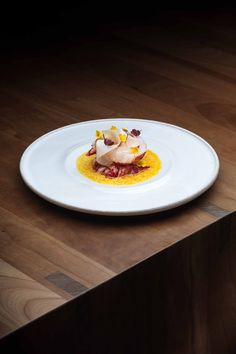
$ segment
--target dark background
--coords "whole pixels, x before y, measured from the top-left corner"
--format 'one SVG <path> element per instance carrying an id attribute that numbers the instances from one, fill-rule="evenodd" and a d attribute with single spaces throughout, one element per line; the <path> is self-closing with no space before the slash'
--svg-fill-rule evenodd
<path id="1" fill-rule="evenodd" d="M 53 40 L 59 40 L 71 34 L 76 35 L 80 35 L 92 33 L 103 30 L 105 25 L 108 31 L 110 26 L 114 26 L 114 24 L 137 23 L 144 21 L 158 21 L 171 15 L 173 22 L 180 12 L 186 11 L 186 16 L 192 12 L 209 13 L 209 17 L 214 12 L 226 12 L 235 13 L 235 6 L 229 5 L 225 2 L 210 4 L 206 2 L 197 2 L 187 1 L 173 3 L 169 1 L 165 2 L 153 2 L 131 3 L 127 1 L 121 1 L 105 3 L 88 1 L 77 5 L 62 4 L 58 3 L 53 6 L 39 2 L 35 2 L 29 5 L 23 4 L 16 4 L 12 1 L 0 6 L 0 31 L 1 47 L 15 47 L 23 45 L 37 46 L 37 43 L 44 42 L 49 42 Z"/>

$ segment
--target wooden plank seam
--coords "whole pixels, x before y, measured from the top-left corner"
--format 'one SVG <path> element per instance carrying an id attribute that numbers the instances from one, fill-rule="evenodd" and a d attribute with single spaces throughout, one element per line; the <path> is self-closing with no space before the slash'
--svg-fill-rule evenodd
<path id="1" fill-rule="evenodd" d="M 47 280 L 56 286 L 62 289 L 68 293 L 74 296 L 76 296 L 82 293 L 87 290 L 87 287 L 86 287 L 77 281 L 73 279 L 65 274 L 59 271 L 58 271 L 48 275 L 45 279 Z"/>

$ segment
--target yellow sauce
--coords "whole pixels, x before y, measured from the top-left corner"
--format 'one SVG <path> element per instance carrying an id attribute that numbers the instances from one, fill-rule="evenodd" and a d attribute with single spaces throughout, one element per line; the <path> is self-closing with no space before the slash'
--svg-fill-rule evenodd
<path id="1" fill-rule="evenodd" d="M 147 150 L 146 154 L 138 164 L 142 166 L 150 166 L 149 168 L 139 172 L 139 173 L 132 175 L 128 175 L 114 178 L 110 178 L 106 177 L 93 169 L 92 165 L 94 158 L 95 160 L 96 155 L 88 156 L 84 153 L 77 158 L 76 163 L 78 171 L 84 176 L 98 183 L 113 185 L 128 185 L 143 182 L 151 178 L 157 174 L 161 168 L 161 161 L 157 155 L 153 152 L 151 150 Z"/>

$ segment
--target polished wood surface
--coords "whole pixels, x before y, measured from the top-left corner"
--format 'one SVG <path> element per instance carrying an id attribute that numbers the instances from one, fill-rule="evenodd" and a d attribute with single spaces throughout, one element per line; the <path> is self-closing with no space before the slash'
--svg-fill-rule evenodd
<path id="1" fill-rule="evenodd" d="M 214 16 L 186 16 L 179 14 L 173 22 L 170 17 L 148 22 L 115 24 L 107 29 L 105 25 L 98 32 L 80 36 L 70 35 L 56 41 L 43 42 L 28 49 L 26 41 L 17 48 L 5 50 L 1 56 L 0 109 L 1 165 L 0 184 L 1 206 L 0 210 L 1 220 L 0 255 L 2 259 L 1 268 L 0 331 L 4 334 L 24 324 L 34 318 L 126 270 L 135 264 L 185 238 L 235 211 L 236 201 L 236 88 L 235 41 L 236 29 L 230 15 Z M 122 218 L 93 216 L 62 209 L 44 201 L 26 187 L 19 174 L 19 160 L 25 148 L 35 139 L 53 129 L 72 123 L 105 117 L 132 117 L 152 119 L 175 124 L 195 132 L 212 144 L 219 156 L 221 165 L 220 174 L 214 186 L 202 196 L 184 206 L 171 211 L 147 216 Z M 34 305 L 26 315 L 24 305 L 32 301 Z M 17 299 L 12 303 L 8 297 L 8 293 Z M 32 282 L 33 291 L 27 291 L 29 282 Z M 15 276 L 22 291 L 15 287 Z"/>
<path id="2" fill-rule="evenodd" d="M 1 303 L 1 312 L 0 316 L 3 329 L 2 331 L 13 328 L 15 328 L 32 320 L 54 308 L 64 303 L 65 299 L 61 296 L 57 294 L 30 277 L 19 271 L 7 263 L 1 260 L 0 263 L 0 275 L 1 283 L 0 281 Z"/>
<path id="3" fill-rule="evenodd" d="M 132 267 L 112 279 L 89 291 L 4 338 L 0 344 L 0 349 L 6 354 L 14 352 L 25 354 L 57 354 L 71 353 L 76 354 L 138 354 L 154 354 L 158 353 L 169 354 L 235 354 L 236 344 L 236 305 L 234 300 L 236 295 L 236 240 L 235 236 L 236 218 L 236 212 L 220 219 L 214 223 Z"/>

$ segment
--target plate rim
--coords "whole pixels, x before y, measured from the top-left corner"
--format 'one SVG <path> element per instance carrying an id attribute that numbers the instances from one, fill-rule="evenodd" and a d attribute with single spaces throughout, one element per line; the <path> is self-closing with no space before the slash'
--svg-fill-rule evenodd
<path id="1" fill-rule="evenodd" d="M 193 132 L 185 128 L 173 124 L 155 120 L 141 118 L 127 117 L 128 118 L 120 117 L 122 118 L 117 117 L 115 118 L 104 118 L 88 120 L 74 123 L 63 126 L 52 130 L 44 134 L 37 138 L 31 143 L 27 147 L 23 152 L 20 158 L 19 165 L 20 174 L 25 184 L 36 194 L 45 200 L 53 204 L 67 209 L 89 214 L 101 215 L 120 216 L 142 215 L 151 214 L 167 210 L 172 209 L 185 204 L 195 199 L 209 189 L 215 182 L 219 174 L 220 167 L 220 163 L 219 158 L 214 148 L 204 139 L 200 136 Z M 24 175 L 24 171 L 23 164 L 29 150 L 41 140 L 45 138 L 62 130 L 68 129 L 74 126 L 89 124 L 99 122 L 112 121 L 114 122 L 116 120 L 123 121 L 132 120 L 140 122 L 150 123 L 173 127 L 174 128 L 185 132 L 193 136 L 199 140 L 206 145 L 213 155 L 215 159 L 215 170 L 211 181 L 203 188 L 190 196 L 186 198 L 186 197 L 162 207 L 139 209 L 124 211 L 99 210 L 90 208 L 91 209 L 86 208 L 76 207 L 69 204 L 65 203 L 52 199 L 38 190 L 28 181 Z"/>

